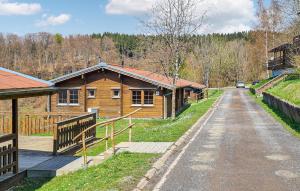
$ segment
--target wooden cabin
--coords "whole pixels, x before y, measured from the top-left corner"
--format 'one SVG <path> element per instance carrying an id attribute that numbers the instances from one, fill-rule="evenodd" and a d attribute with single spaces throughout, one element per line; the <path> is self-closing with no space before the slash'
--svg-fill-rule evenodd
<path id="1" fill-rule="evenodd" d="M 99 117 L 104 117 L 111 118 L 125 115 L 139 108 L 144 108 L 133 117 L 140 118 L 166 118 L 171 116 L 172 110 L 172 90 L 176 88 L 176 112 L 180 112 L 187 104 L 184 94 L 184 89 L 191 87 L 200 89 L 205 87 L 203 85 L 181 79 L 179 79 L 175 87 L 173 86 L 170 79 L 162 75 L 147 71 L 140 70 L 132 68 L 106 64 L 101 62 L 100 64 L 51 80 L 60 91 L 50 97 L 48 105 L 52 112 L 97 112 Z"/>
<path id="2" fill-rule="evenodd" d="M 282 74 L 290 71 L 294 66 L 293 52 L 293 48 L 292 44 L 286 43 L 272 49 L 268 52 L 271 54 L 271 58 L 273 58 L 268 61 L 268 70 L 272 71 L 272 76 L 275 77 Z"/>

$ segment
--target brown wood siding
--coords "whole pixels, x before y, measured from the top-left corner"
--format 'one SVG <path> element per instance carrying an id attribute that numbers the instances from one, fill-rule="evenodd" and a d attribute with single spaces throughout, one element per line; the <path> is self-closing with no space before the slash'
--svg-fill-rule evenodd
<path id="1" fill-rule="evenodd" d="M 64 82 L 64 83 L 57 84 L 56 87 L 63 88 L 67 88 L 65 89 L 72 88 L 80 88 L 79 91 L 79 106 L 59 106 L 58 103 L 58 95 L 57 93 L 51 96 L 51 111 L 54 112 L 85 112 L 84 109 L 84 96 L 83 89 L 82 87 L 84 83 L 83 79 L 80 78 L 82 77 L 77 77 L 75 78 L 74 78 Z"/>
<path id="2" fill-rule="evenodd" d="M 137 109 L 138 108 L 142 107 L 143 109 L 136 114 L 135 113 L 134 117 L 141 118 L 163 118 L 163 112 L 164 114 L 163 107 L 163 92 L 161 89 L 157 89 L 157 87 L 145 82 L 128 77 L 124 76 L 123 83 L 123 107 L 124 115 L 125 115 Z M 138 89 L 142 90 L 146 88 L 153 88 L 154 94 L 154 102 L 153 106 L 132 106 L 132 88 L 134 89 Z M 156 95 L 156 90 L 159 91 L 159 95 Z M 142 96 L 143 98 L 143 94 L 142 92 Z"/>
<path id="3" fill-rule="evenodd" d="M 87 89 L 94 88 L 96 88 L 96 97 L 94 98 L 87 98 L 87 108 L 99 108 L 99 113 L 101 117 L 117 117 L 121 115 L 120 111 L 120 107 L 121 99 L 119 98 L 113 98 L 113 89 L 115 88 L 119 88 L 120 90 L 120 81 L 119 74 L 109 71 L 100 71 L 98 72 L 94 72 L 87 75 Z"/>
<path id="4" fill-rule="evenodd" d="M 89 73 L 85 75 L 86 85 L 87 90 L 90 89 L 96 89 L 96 98 L 88 98 L 88 95 L 86 95 L 86 108 L 99 108 L 100 116 L 103 117 L 116 117 L 121 115 L 121 110 L 123 111 L 123 115 L 125 115 L 141 107 L 144 108 L 132 117 L 139 118 L 163 118 L 164 111 L 163 104 L 163 95 L 164 91 L 159 88 L 148 83 L 127 76 L 123 76 L 123 86 L 121 94 L 122 100 L 113 98 L 113 89 L 118 87 L 121 91 L 121 76 L 117 73 L 105 70 L 106 71 L 98 71 Z M 84 81 L 81 77 L 77 77 L 63 82 L 58 84 L 57 83 L 57 87 L 64 88 L 80 88 L 79 93 L 79 106 L 58 106 L 58 94 L 51 95 L 51 107 L 53 112 L 84 112 Z M 132 106 L 132 89 L 138 89 L 143 90 L 148 88 L 152 88 L 154 92 L 154 102 L 153 106 Z M 156 95 L 156 90 L 159 90 L 159 95 Z M 124 103 L 121 105 L 122 101 Z M 88 94 L 88 91 L 85 93 Z"/>

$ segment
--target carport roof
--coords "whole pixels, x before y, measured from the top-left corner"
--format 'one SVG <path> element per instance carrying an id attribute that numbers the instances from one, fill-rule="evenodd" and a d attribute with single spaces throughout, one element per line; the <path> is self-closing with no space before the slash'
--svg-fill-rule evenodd
<path id="1" fill-rule="evenodd" d="M 53 85 L 53 83 L 43 80 L 27 75 L 20 73 L 7 69 L 0 67 L 0 99 L 6 99 L 20 97 L 25 97 L 43 94 L 54 90 Z"/>

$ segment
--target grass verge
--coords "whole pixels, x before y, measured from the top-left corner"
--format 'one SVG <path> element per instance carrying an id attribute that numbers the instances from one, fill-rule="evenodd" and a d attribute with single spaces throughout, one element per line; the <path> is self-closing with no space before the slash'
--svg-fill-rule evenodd
<path id="1" fill-rule="evenodd" d="M 300 138 L 300 124 L 292 120 L 284 114 L 284 113 L 277 109 L 269 106 L 268 104 L 264 102 L 262 97 L 257 97 L 250 92 L 249 93 L 249 94 L 256 102 L 258 104 L 266 111 L 272 116 L 279 122 L 283 125 L 285 129 L 293 135 L 299 138 Z"/>
<path id="2" fill-rule="evenodd" d="M 267 92 L 272 94 L 285 100 L 299 106 L 300 104 L 300 79 L 296 79 L 290 78 L 292 79 L 287 78 L 287 79 L 283 81 L 271 88 L 267 90 Z"/>
<path id="3" fill-rule="evenodd" d="M 19 191 L 31 191 L 35 190 L 44 191 L 58 191 L 81 190 L 89 191 L 104 190 L 132 190 L 158 157 L 160 156 L 156 154 L 141 154 L 123 153 L 113 157 L 109 159 L 103 163 L 95 167 L 88 168 L 87 170 L 81 170 L 64 176 L 56 177 L 52 179 L 38 178 L 26 178 L 21 186 L 16 187 L 12 190 Z"/>
<path id="4" fill-rule="evenodd" d="M 203 100 L 198 103 L 193 103 L 174 120 L 170 119 L 165 120 L 161 119 L 134 119 L 133 122 L 135 125 L 132 132 L 132 141 L 137 142 L 173 142 L 180 138 L 200 117 L 204 115 L 222 93 L 222 91 L 214 90 L 209 91 L 210 98 L 207 100 Z M 105 151 L 105 143 L 103 142 L 89 148 L 87 152 L 89 156 L 94 156 L 99 154 Z M 115 138 L 116 143 L 124 142 L 128 141 L 128 135 L 129 134 L 125 133 Z M 118 121 L 115 125 L 116 130 L 123 128 L 128 124 L 128 120 L 124 119 L 125 120 Z M 105 128 L 97 128 L 97 138 L 105 137 Z"/>

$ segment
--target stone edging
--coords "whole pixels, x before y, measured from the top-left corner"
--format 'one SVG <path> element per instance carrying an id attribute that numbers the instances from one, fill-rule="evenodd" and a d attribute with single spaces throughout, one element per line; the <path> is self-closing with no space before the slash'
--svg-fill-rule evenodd
<path id="1" fill-rule="evenodd" d="M 209 115 L 220 102 L 224 95 L 224 92 L 215 102 L 212 106 L 204 115 L 200 117 L 194 125 L 182 136 L 171 146 L 168 149 L 161 158 L 160 158 L 153 164 L 151 169 L 147 171 L 147 172 L 144 176 L 140 181 L 136 187 L 133 191 L 142 191 L 146 186 L 149 183 L 150 179 L 154 177 L 165 164 L 172 154 L 175 153 L 176 149 L 181 146 L 185 143 L 189 141 L 188 138 L 193 132 L 197 127 L 200 122 Z"/>
<path id="2" fill-rule="evenodd" d="M 300 123 L 300 107 L 281 98 L 272 94 L 265 92 L 263 94 L 263 100 L 270 106 L 279 110 L 292 120 L 297 122 Z"/>

